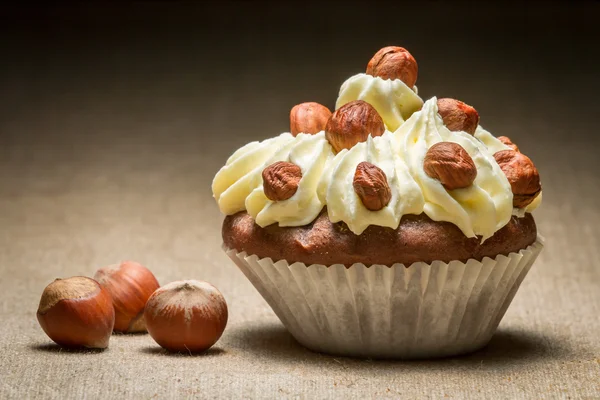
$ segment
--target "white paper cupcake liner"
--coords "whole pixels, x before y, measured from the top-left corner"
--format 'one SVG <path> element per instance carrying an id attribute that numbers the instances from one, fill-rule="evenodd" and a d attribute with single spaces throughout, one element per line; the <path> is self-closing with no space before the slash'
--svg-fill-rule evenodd
<path id="1" fill-rule="evenodd" d="M 328 266 L 316 264 L 290 263 L 285 260 L 274 262 L 269 258 L 263 258 L 226 248 L 226 252 L 261 294 L 296 340 L 308 348 L 320 352 L 349 356 L 376 358 L 425 358 L 449 356 L 474 351 L 486 345 L 491 338 L 520 285 L 543 246 L 543 241 L 539 236 L 534 244 L 516 253 L 478 260 L 424 263 L 418 262 L 406 267 L 401 263 L 390 266 L 355 264 L 348 268 L 340 264 Z"/>

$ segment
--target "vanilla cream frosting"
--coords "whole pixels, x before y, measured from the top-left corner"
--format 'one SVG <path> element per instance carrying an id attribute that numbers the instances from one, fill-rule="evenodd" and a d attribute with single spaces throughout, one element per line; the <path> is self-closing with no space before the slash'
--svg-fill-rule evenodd
<path id="1" fill-rule="evenodd" d="M 362 100 L 372 105 L 378 112 L 382 118 L 388 130 L 394 131 L 408 118 L 423 105 L 423 101 L 416 93 L 417 88 L 411 89 L 402 81 L 398 79 L 393 80 L 376 77 L 367 74 L 361 73 L 348 78 L 341 86 L 336 104 L 336 109 L 351 101 Z"/>
<path id="2" fill-rule="evenodd" d="M 507 224 L 511 217 L 513 196 L 508 180 L 493 157 L 493 152 L 479 139 L 465 132 L 452 132 L 445 126 L 437 108 L 437 98 L 433 97 L 424 104 L 422 110 L 413 114 L 394 134 L 399 144 L 399 156 L 405 160 L 413 177 L 417 181 L 425 199 L 423 210 L 432 220 L 453 222 L 468 237 L 479 235 L 485 240 L 493 235 L 495 231 Z M 477 175 L 473 184 L 466 188 L 447 191 L 439 181 L 428 176 L 423 169 L 423 162 L 428 149 L 435 144 L 443 141 L 454 142 L 462 146 L 472 158 L 477 168 Z M 486 138 L 496 145 L 491 138 Z"/>
<path id="3" fill-rule="evenodd" d="M 474 136 L 482 142 L 492 154 L 494 154 L 499 151 L 507 150 L 511 150 L 511 148 L 507 146 L 486 130 L 479 125 L 476 129 Z"/>
<path id="4" fill-rule="evenodd" d="M 227 161 L 225 166 L 218 172 L 213 181 L 213 193 L 222 213 L 229 215 L 245 209 L 253 217 L 258 225 L 266 226 L 276 222 L 281 226 L 297 226 L 306 225 L 316 218 L 324 205 L 316 194 L 317 185 L 329 158 L 333 158 L 333 151 L 323 132 L 314 135 L 302 134 L 294 137 L 289 133 L 284 133 L 277 137 L 260 142 L 252 142 L 236 151 Z M 274 202 L 266 197 L 263 190 L 262 171 L 268 166 L 277 161 L 290 162 L 301 167 L 302 177 L 296 192 L 289 200 Z"/>
<path id="5" fill-rule="evenodd" d="M 366 142 L 358 143 L 349 150 L 345 149 L 336 154 L 329 162 L 319 183 L 318 195 L 322 203 L 327 205 L 328 215 L 332 222 L 344 221 L 353 233 L 360 234 L 370 225 L 376 225 L 394 228 L 398 227 L 402 214 L 419 214 L 423 211 L 424 199 L 421 190 L 411 175 L 408 168 L 403 159 L 397 156 L 397 144 L 393 133 L 386 131 L 383 135 L 375 138 L 369 137 Z M 387 206 L 376 212 L 368 210 L 362 203 L 353 188 L 353 180 L 357 165 L 365 160 L 379 167 L 386 175 L 391 192 L 391 199 Z"/>
<path id="6" fill-rule="evenodd" d="M 474 136 L 462 131 L 454 132 L 445 127 L 437 108 L 437 99 L 433 97 L 419 106 L 420 110 L 412 113 L 394 131 L 387 129 L 382 136 L 374 137 L 336 154 L 322 132 L 313 135 L 301 134 L 295 137 L 288 133 L 260 142 L 249 143 L 235 152 L 214 178 L 212 189 L 221 211 L 227 215 L 246 210 L 262 228 L 276 222 L 279 226 L 301 226 L 311 223 L 326 205 L 331 222 L 343 221 L 353 233 L 359 235 L 370 225 L 397 228 L 403 215 L 424 213 L 434 220 L 452 222 L 468 237 L 481 236 L 484 241 L 508 223 L 512 215 L 520 216 L 536 208 L 541 203 L 541 194 L 525 209 L 513 210 L 513 196 L 509 182 L 493 157 L 493 153 L 509 148 L 479 125 Z M 455 142 L 462 146 L 472 158 L 477 168 L 477 175 L 473 184 L 466 188 L 447 191 L 439 181 L 428 176 L 423 169 L 424 155 L 432 145 L 442 141 Z M 357 165 L 364 161 L 370 162 L 384 171 L 391 191 L 391 201 L 380 211 L 369 211 L 363 204 L 353 188 L 353 179 Z M 263 190 L 262 171 L 276 161 L 292 162 L 301 168 L 302 176 L 295 194 L 290 199 L 274 202 L 266 197 Z M 399 107 L 390 105 L 390 115 L 403 117 Z M 376 92 L 383 93 L 379 83 L 369 85 Z M 345 103 L 338 98 L 338 105 Z"/>

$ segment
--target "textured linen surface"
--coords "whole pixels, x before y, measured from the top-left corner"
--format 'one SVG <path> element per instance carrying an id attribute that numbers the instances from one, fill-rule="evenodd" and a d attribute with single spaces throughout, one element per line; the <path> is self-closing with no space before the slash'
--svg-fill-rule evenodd
<path id="1" fill-rule="evenodd" d="M 600 398 L 600 205 L 597 47 L 599 4 L 595 3 L 473 7 L 460 3 L 425 2 L 423 8 L 398 4 L 384 13 L 376 3 L 349 3 L 343 8 L 323 2 L 309 4 L 302 24 L 290 19 L 293 5 L 239 3 L 216 6 L 139 2 L 126 5 L 115 3 L 42 9 L 3 9 L 0 18 L 0 283 L 0 399 L 44 398 L 338 398 Z M 209 190 L 212 177 L 233 151 L 248 141 L 272 137 L 287 129 L 289 108 L 301 101 L 318 101 L 332 107 L 343 79 L 363 70 L 372 53 L 386 44 L 406 45 L 418 60 L 420 96 L 454 96 L 478 107 L 483 125 L 496 135 L 508 135 L 540 167 L 545 199 L 535 216 L 546 245 L 519 290 L 489 346 L 471 355 L 439 360 L 406 362 L 361 360 L 317 354 L 303 348 L 287 332 L 260 295 L 221 249 L 221 217 Z M 106 352 L 67 352 L 52 344 L 37 323 L 35 313 L 42 289 L 56 277 L 93 274 L 97 268 L 127 258 L 146 264 L 162 284 L 179 279 L 204 279 L 219 287 L 229 303 L 230 320 L 222 339 L 205 356 L 171 355 L 160 349 L 148 335 L 114 335 Z M 378 28 L 359 29 L 362 20 L 377 16 Z"/>

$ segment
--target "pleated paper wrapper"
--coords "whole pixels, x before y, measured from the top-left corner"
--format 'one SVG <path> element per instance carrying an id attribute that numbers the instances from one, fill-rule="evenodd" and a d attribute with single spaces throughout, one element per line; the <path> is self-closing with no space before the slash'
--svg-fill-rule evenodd
<path id="1" fill-rule="evenodd" d="M 517 253 L 478 260 L 424 263 L 418 262 L 406 267 L 401 263 L 390 266 L 355 264 L 348 268 L 340 264 L 328 266 L 316 264 L 290 263 L 286 260 L 274 261 L 225 248 L 226 253 L 237 265 L 268 303 L 285 326 L 298 342 L 314 351 L 340 355 L 373 358 L 430 358 L 462 354 L 474 351 L 486 345 L 490 340 L 524 278 L 543 247 L 543 240 L 539 236 L 535 243 Z"/>

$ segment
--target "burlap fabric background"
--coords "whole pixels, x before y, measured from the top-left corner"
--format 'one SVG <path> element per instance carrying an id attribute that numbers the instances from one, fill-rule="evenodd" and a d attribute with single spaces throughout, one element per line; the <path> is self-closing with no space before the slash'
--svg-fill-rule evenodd
<path id="1" fill-rule="evenodd" d="M 299 2 L 292 5 L 245 3 L 215 5 L 151 3 L 69 6 L 42 10 L 8 9 L 1 10 L 0 117 L 0 398 L 307 398 L 424 397 L 479 398 L 600 398 L 600 134 L 598 130 L 598 3 L 486 6 L 462 3 L 426 2 L 416 9 L 402 5 L 339 3 L 331 5 Z M 221 217 L 209 191 L 213 175 L 235 149 L 249 141 L 273 136 L 287 129 L 288 109 L 298 102 L 313 100 L 332 105 L 343 79 L 362 70 L 374 50 L 391 43 L 408 46 L 420 63 L 419 89 L 424 99 L 434 95 L 458 97 L 478 107 L 483 125 L 495 133 L 510 136 L 539 165 L 544 185 L 544 204 L 535 216 L 547 242 L 543 253 L 525 281 L 488 348 L 469 356 L 436 361 L 384 362 L 329 357 L 305 350 L 286 332 L 271 310 L 219 247 Z M 230 324 L 217 346 L 204 356 L 171 355 L 161 351 L 148 335 L 113 336 L 109 350 L 98 354 L 61 351 L 42 332 L 34 316 L 41 291 L 53 278 L 84 274 L 121 259 L 136 259 L 151 268 L 162 283 L 185 278 L 205 279 L 216 285 L 229 300 Z"/>

